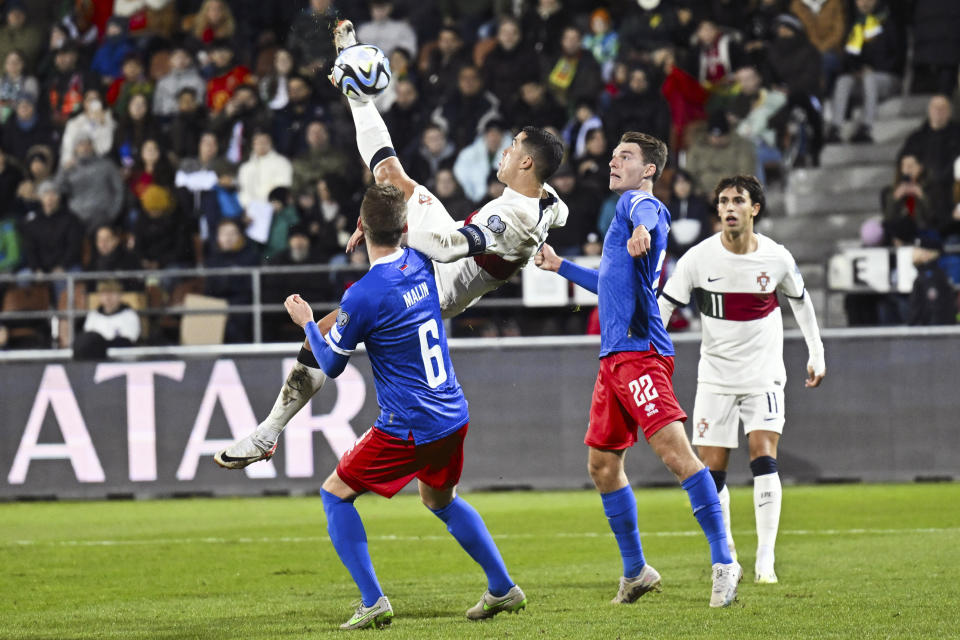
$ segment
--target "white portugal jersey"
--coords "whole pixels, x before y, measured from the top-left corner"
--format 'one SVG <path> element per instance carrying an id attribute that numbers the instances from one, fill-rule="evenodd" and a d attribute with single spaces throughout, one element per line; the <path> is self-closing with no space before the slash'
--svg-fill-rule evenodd
<path id="1" fill-rule="evenodd" d="M 735 394 L 758 393 L 783 388 L 786 378 L 783 356 L 783 336 L 782 315 L 776 293 L 780 291 L 789 297 L 800 298 L 804 295 L 804 282 L 794 259 L 786 248 L 759 233 L 757 251 L 741 255 L 730 252 L 722 244 L 718 233 L 693 247 L 680 258 L 661 295 L 680 307 L 695 299 L 701 314 L 702 338 L 697 383 L 710 392 Z"/>
<path id="2" fill-rule="evenodd" d="M 547 196 L 542 199 L 527 197 L 509 188 L 499 197 L 491 201 L 472 214 L 462 223 L 453 221 L 440 202 L 421 184 L 407 203 L 409 228 L 439 231 L 462 228 L 472 225 L 494 241 L 483 253 L 448 263 L 435 262 L 436 276 L 444 317 L 449 318 L 459 314 L 486 293 L 500 286 L 528 262 L 546 240 L 549 229 L 565 225 L 569 210 L 551 186 L 544 185 Z M 411 246 L 429 255 L 433 255 L 430 246 L 415 245 L 411 238 Z"/>

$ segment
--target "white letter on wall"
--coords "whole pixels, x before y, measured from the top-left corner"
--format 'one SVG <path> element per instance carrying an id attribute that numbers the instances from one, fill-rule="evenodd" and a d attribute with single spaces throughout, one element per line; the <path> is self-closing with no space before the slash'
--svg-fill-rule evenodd
<path id="1" fill-rule="evenodd" d="M 44 371 L 36 397 L 8 477 L 9 484 L 24 484 L 31 459 L 69 459 L 79 482 L 105 482 L 105 475 L 79 408 L 63 365 L 48 365 Z M 55 417 L 64 438 L 64 444 L 38 444 L 39 434 L 48 406 L 52 406 Z"/>
<path id="2" fill-rule="evenodd" d="M 312 400 L 292 418 L 285 429 L 284 456 L 286 477 L 310 477 L 314 476 L 313 434 L 316 430 L 322 432 L 338 459 L 353 445 L 357 437 L 350 424 L 363 407 L 366 389 L 363 377 L 353 365 L 348 364 L 342 374 L 334 379 L 329 379 L 324 387 L 329 387 L 331 381 L 336 383 L 337 399 L 329 414 L 313 415 L 311 410 Z M 285 358 L 282 364 L 284 380 L 296 361 L 296 358 Z"/>
<path id="3" fill-rule="evenodd" d="M 236 439 L 244 437 L 253 431 L 258 424 L 233 360 L 218 360 L 214 365 L 198 414 L 180 465 L 177 471 L 177 480 L 188 481 L 194 478 L 200 457 L 211 456 L 221 449 L 230 445 Z M 233 439 L 205 439 L 217 401 L 222 405 Z M 249 478 L 276 478 L 276 470 L 271 461 L 263 461 L 252 465 L 244 470 Z"/>
<path id="4" fill-rule="evenodd" d="M 127 424 L 129 479 L 133 481 L 157 481 L 156 446 L 156 424 L 154 375 L 160 375 L 179 381 L 184 377 L 185 362 L 144 362 L 136 363 L 99 364 L 96 369 L 94 382 L 98 383 L 121 376 L 127 375 L 126 397 L 127 401 Z"/>

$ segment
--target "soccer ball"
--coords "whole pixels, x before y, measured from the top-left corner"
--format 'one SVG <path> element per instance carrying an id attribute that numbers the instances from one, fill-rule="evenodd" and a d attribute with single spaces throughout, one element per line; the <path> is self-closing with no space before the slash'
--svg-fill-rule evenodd
<path id="1" fill-rule="evenodd" d="M 368 101 L 383 92 L 389 84 L 391 77 L 389 62 L 382 50 L 375 46 L 367 44 L 359 44 L 344 49 L 335 60 L 331 77 L 332 82 L 343 94 L 349 98 L 361 101 Z"/>

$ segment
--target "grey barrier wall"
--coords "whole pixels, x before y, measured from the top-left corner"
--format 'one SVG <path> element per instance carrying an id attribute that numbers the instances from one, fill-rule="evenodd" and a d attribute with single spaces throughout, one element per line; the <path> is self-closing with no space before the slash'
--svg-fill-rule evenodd
<path id="1" fill-rule="evenodd" d="M 357 354 L 341 377 L 330 382 L 286 429 L 274 460 L 238 472 L 219 469 L 210 455 L 236 437 L 247 434 L 269 410 L 293 357 L 241 356 L 96 363 L 51 362 L 3 364 L 0 373 L 0 498 L 53 497 L 157 496 L 202 493 L 223 495 L 316 491 L 340 456 L 377 417 L 372 375 L 365 355 Z M 853 480 L 886 481 L 958 476 L 960 390 L 958 332 L 854 332 L 825 331 L 828 376 L 822 389 L 803 388 L 806 350 L 802 340 L 788 337 L 784 351 L 790 377 L 786 391 L 787 424 L 780 452 L 781 473 L 787 481 Z M 583 439 L 597 363 L 598 343 L 592 339 L 567 338 L 550 340 L 458 341 L 453 348 L 454 367 L 470 402 L 471 420 L 462 485 L 467 488 L 579 488 L 589 485 Z M 675 385 L 682 407 L 692 412 L 699 344 L 695 335 L 678 338 Z M 636 485 L 671 484 L 675 481 L 642 442 L 627 454 L 627 473 Z M 730 461 L 730 483 L 750 482 L 744 439 Z"/>

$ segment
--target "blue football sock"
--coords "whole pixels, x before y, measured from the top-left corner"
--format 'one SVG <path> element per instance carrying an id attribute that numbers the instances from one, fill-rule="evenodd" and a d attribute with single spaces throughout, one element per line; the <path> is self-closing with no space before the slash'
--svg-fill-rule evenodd
<path id="1" fill-rule="evenodd" d="M 447 524 L 447 529 L 463 548 L 482 568 L 488 580 L 488 588 L 493 596 L 504 596 L 515 584 L 510 577 L 498 549 L 478 512 L 458 495 L 450 504 L 438 510 L 432 510 L 435 515 Z"/>
<path id="2" fill-rule="evenodd" d="M 334 547 L 339 557 L 348 570 L 360 590 L 364 606 L 373 606 L 379 598 L 384 595 L 376 577 L 368 549 L 365 530 L 360 517 L 352 501 L 346 501 L 322 489 L 321 496 L 327 520 L 327 530 Z"/>
<path id="3" fill-rule="evenodd" d="M 638 527 L 636 499 L 631 487 L 627 486 L 619 490 L 601 495 L 605 514 L 616 539 L 622 559 L 624 577 L 631 578 L 638 576 L 645 564 Z"/>
<path id="4" fill-rule="evenodd" d="M 727 543 L 722 513 L 715 482 L 707 468 L 704 468 L 682 482 L 682 486 L 687 492 L 696 518 L 706 536 L 710 546 L 711 556 L 711 563 L 730 564 L 732 560 Z"/>

